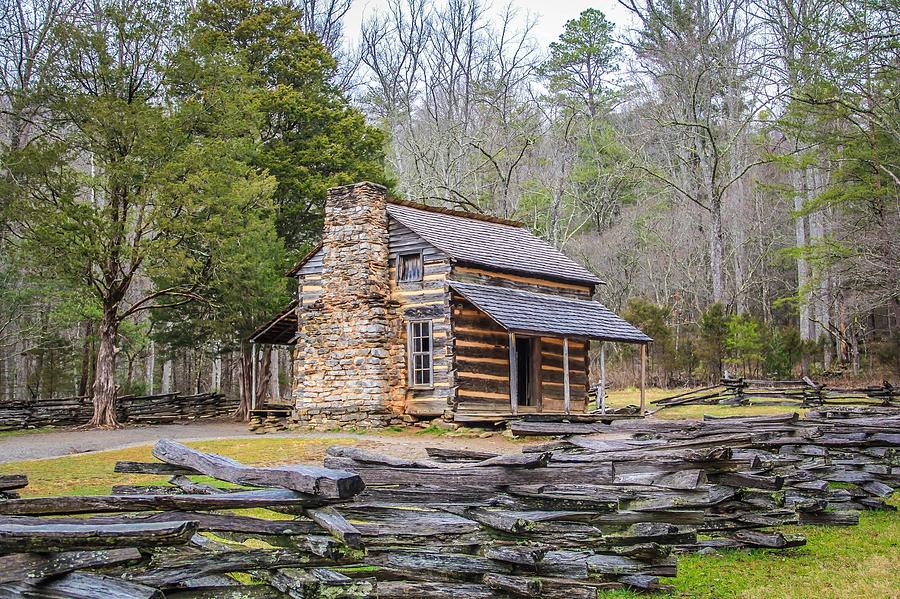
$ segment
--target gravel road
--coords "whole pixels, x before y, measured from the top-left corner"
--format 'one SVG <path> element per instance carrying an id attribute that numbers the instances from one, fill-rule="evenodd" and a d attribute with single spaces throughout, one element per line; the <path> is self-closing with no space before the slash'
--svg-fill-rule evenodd
<path id="1" fill-rule="evenodd" d="M 0 463 L 28 460 L 52 458 L 81 453 L 122 448 L 153 443 L 163 437 L 184 441 L 194 441 L 227 438 L 255 438 L 261 436 L 249 433 L 245 424 L 228 421 L 206 421 L 201 423 L 159 425 L 134 427 L 112 430 L 82 430 L 64 429 L 5 436 L 0 436 Z M 510 442 L 498 434 L 488 438 L 418 436 L 410 434 L 373 435 L 357 435 L 346 433 L 287 433 L 266 434 L 265 438 L 280 437 L 309 438 L 345 438 L 364 439 L 372 442 L 372 448 L 399 455 L 424 455 L 424 448 L 428 446 L 451 447 L 485 451 L 506 452 L 518 452 L 521 446 Z"/>

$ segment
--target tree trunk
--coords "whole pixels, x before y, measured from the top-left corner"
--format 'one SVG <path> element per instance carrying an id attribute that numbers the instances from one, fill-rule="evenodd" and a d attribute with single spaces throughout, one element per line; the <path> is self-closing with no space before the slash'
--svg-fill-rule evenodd
<path id="1" fill-rule="evenodd" d="M 153 395 L 154 391 L 154 382 L 155 360 L 156 355 L 155 348 L 155 341 L 150 340 L 145 363 L 145 373 L 146 391 L 148 395 Z"/>
<path id="2" fill-rule="evenodd" d="M 126 387 L 130 393 L 132 388 L 133 390 L 134 374 L 136 356 L 130 354 L 127 358 L 126 383 Z"/>
<path id="3" fill-rule="evenodd" d="M 259 362 L 257 365 L 257 384 L 256 389 L 257 405 L 260 405 L 265 397 L 270 396 L 271 365 L 272 353 L 270 350 L 264 350 L 261 348 L 257 353 Z"/>
<path id="4" fill-rule="evenodd" d="M 93 400 L 94 412 L 92 418 L 87 427 L 116 428 L 121 426 L 116 419 L 116 409 L 115 361 L 117 350 L 115 346 L 118 323 L 117 311 L 115 307 L 106 307 L 104 311 L 99 330 L 99 347 L 96 363 L 96 373 L 93 388 Z"/>
<path id="5" fill-rule="evenodd" d="M 849 327 L 850 347 L 850 356 L 852 371 L 854 376 L 859 376 L 860 372 L 860 353 L 858 332 L 860 329 L 858 321 L 855 318 L 853 324 Z"/>
<path id="6" fill-rule="evenodd" d="M 0 351 L 0 402 L 8 399 L 7 395 L 8 381 L 8 353 Z"/>
<path id="7" fill-rule="evenodd" d="M 91 338 L 93 334 L 93 322 L 87 319 L 84 324 L 83 342 L 81 356 L 81 364 L 80 373 L 76 395 L 81 396 L 86 396 L 88 392 L 88 388 L 91 387 L 91 359 L 92 355 L 91 348 Z"/>
<path id="8" fill-rule="evenodd" d="M 221 392 L 222 386 L 222 356 L 217 346 L 215 352 L 215 354 L 212 363 L 211 391 L 216 392 Z"/>
<path id="9" fill-rule="evenodd" d="M 824 292 L 826 278 L 821 266 L 814 268 L 808 265 L 811 286 L 809 290 L 809 308 L 811 321 L 810 326 L 810 338 L 817 341 L 826 333 L 830 326 L 827 299 Z M 812 211 L 807 217 L 808 229 L 807 245 L 814 245 L 822 242 L 825 233 L 822 210 Z M 806 201 L 812 203 L 816 198 L 821 188 L 820 177 L 816 169 L 810 166 L 805 169 L 805 193 Z"/>
<path id="10" fill-rule="evenodd" d="M 809 290 L 809 270 L 807 260 L 803 257 L 798 257 L 797 262 L 799 311 L 799 327 L 801 339 L 805 341 L 814 339 L 811 328 L 810 315 L 811 317 Z M 805 172 L 800 171 L 796 173 L 794 195 L 794 209 L 798 212 L 802 210 L 807 187 L 806 183 Z M 806 249 L 808 237 L 807 231 L 808 221 L 807 216 L 799 215 L 795 223 L 795 234 L 796 246 L 802 250 Z"/>
<path id="11" fill-rule="evenodd" d="M 161 386 L 160 393 L 164 394 L 171 393 L 173 384 L 173 363 L 171 357 L 169 357 L 163 362 L 161 378 Z"/>
<path id="12" fill-rule="evenodd" d="M 28 357 L 27 353 L 28 347 L 27 341 L 21 339 L 14 345 L 22 349 L 15 349 L 14 365 L 15 371 L 15 375 L 14 392 L 13 396 L 14 400 L 25 400 L 28 396 Z"/>
<path id="13" fill-rule="evenodd" d="M 270 348 L 270 392 L 272 400 L 277 402 L 281 400 L 280 385 L 280 351 L 274 346 Z"/>
<path id="14" fill-rule="evenodd" d="M 725 287 L 724 280 L 724 237 L 722 223 L 722 208 L 720 200 L 714 198 L 711 208 L 712 227 L 710 243 L 710 249 L 711 269 L 713 302 L 716 303 L 724 304 Z"/>
<path id="15" fill-rule="evenodd" d="M 202 378 L 203 370 L 202 368 L 203 352 L 197 350 L 194 354 L 194 369 L 193 367 L 194 374 L 193 378 L 194 382 L 194 394 L 199 394 L 202 383 Z"/>
<path id="16" fill-rule="evenodd" d="M 252 346 L 244 341 L 241 345 L 239 365 L 240 369 L 240 402 L 238 407 L 233 416 L 236 421 L 246 421 L 249 419 L 252 397 L 251 384 L 252 386 Z"/>

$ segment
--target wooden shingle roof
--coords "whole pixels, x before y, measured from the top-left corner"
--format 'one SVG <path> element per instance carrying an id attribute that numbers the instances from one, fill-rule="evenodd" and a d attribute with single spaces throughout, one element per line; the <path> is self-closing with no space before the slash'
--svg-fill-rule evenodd
<path id="1" fill-rule="evenodd" d="M 567 336 L 610 341 L 634 343 L 646 343 L 652 341 L 650 337 L 596 301 L 571 299 L 553 295 L 529 292 L 501 287 L 457 282 L 450 280 L 449 286 L 506 329 L 515 332 L 533 333 L 557 336 Z"/>
<path id="2" fill-rule="evenodd" d="M 248 338 L 252 343 L 279 345 L 295 345 L 299 324 L 296 308 L 298 304 L 297 300 L 294 300 L 274 317 L 254 331 Z"/>
<path id="3" fill-rule="evenodd" d="M 285 275 L 289 277 L 294 277 L 298 275 L 302 267 L 316 255 L 322 248 L 323 244 L 320 242 L 301 257 Z"/>
<path id="4" fill-rule="evenodd" d="M 458 262 L 507 272 L 544 278 L 590 284 L 603 283 L 596 276 L 545 241 L 535 236 L 523 226 L 506 221 L 416 205 L 406 202 L 390 201 L 387 206 L 389 215 Z"/>

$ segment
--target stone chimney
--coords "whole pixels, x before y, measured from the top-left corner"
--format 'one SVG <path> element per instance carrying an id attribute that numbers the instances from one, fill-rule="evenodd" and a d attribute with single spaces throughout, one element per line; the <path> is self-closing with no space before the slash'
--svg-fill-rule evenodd
<path id="1" fill-rule="evenodd" d="M 329 189 L 326 202 L 323 235 L 323 302 L 328 309 L 336 310 L 343 309 L 356 313 L 361 309 L 367 319 L 371 316 L 368 304 L 372 302 L 386 302 L 390 295 L 390 286 L 388 258 L 388 220 L 386 206 L 386 191 L 384 187 L 373 183 L 364 182 L 358 184 Z"/>
<path id="2" fill-rule="evenodd" d="M 384 426 L 391 422 L 390 400 L 396 377 L 396 359 L 392 347 L 396 339 L 395 320 L 390 302 L 390 275 L 388 260 L 388 222 L 385 187 L 376 184 L 364 182 L 329 190 L 325 210 L 323 245 L 322 295 L 314 304 L 301 310 L 296 363 L 300 371 L 295 384 L 296 413 L 299 421 L 320 428 L 339 426 Z"/>

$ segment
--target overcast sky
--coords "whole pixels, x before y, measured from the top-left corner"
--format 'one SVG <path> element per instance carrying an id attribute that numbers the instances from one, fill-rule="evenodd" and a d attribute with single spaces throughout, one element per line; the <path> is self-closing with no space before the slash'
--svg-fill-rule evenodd
<path id="1" fill-rule="evenodd" d="M 629 24 L 628 12 L 615 0 L 597 0 L 593 1 L 579 0 L 508 0 L 510 5 L 537 17 L 537 22 L 534 32 L 535 38 L 542 48 L 546 49 L 550 42 L 555 41 L 563 30 L 566 21 L 575 18 L 586 8 L 595 8 L 604 12 L 609 20 L 616 24 L 618 33 Z M 345 19 L 345 33 L 349 39 L 355 41 L 358 37 L 362 20 L 370 14 L 379 10 L 386 4 L 386 0 L 354 0 L 352 7 Z M 500 12 L 507 4 L 507 0 L 494 0 L 487 3 L 494 12 Z"/>

